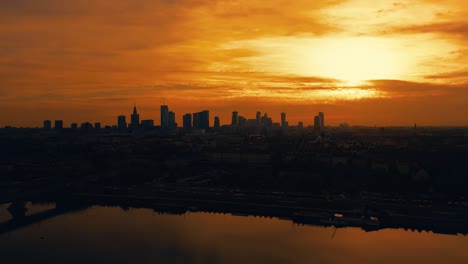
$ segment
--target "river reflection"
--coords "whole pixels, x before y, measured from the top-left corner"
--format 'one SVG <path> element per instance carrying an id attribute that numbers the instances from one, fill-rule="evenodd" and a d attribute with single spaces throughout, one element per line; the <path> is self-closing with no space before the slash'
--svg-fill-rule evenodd
<path id="1" fill-rule="evenodd" d="M 134 209 L 124 210 L 118 207 L 101 207 L 95 206 L 82 211 L 65 214 L 0 236 L 0 263 L 7 263 L 426 263 L 468 263 L 468 236 L 454 236 L 389 229 L 373 232 L 367 232 L 357 228 L 341 228 L 309 226 L 297 226 L 286 220 L 204 213 L 188 213 L 184 215 L 159 214 L 149 209 Z M 2 204 L 0 216 L 2 223 L 8 217 L 4 210 L 6 206 Z"/>

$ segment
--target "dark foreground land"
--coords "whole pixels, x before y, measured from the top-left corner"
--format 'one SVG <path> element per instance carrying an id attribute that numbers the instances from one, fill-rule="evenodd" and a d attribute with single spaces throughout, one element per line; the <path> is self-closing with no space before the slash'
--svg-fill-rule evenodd
<path id="1" fill-rule="evenodd" d="M 306 128 L 294 128 L 271 131 L 214 131 L 204 134 L 175 131 L 156 131 L 72 130 L 48 131 L 37 129 L 0 129 L 0 203 L 12 203 L 9 210 L 15 219 L 0 226 L 0 232 L 6 232 L 29 222 L 39 220 L 45 215 L 25 218 L 24 201 L 55 203 L 57 207 L 53 214 L 96 204 L 152 208 L 156 211 L 182 213 L 193 210 L 286 218 L 298 223 L 343 226 L 358 226 L 367 230 L 397 227 L 467 234 L 468 225 L 468 128 L 390 128 L 342 127 L 327 129 L 325 134 L 315 135 Z"/>

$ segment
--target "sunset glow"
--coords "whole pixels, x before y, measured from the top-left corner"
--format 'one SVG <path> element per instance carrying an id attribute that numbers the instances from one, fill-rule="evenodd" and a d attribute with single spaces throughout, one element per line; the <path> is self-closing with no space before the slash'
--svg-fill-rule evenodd
<path id="1" fill-rule="evenodd" d="M 358 124 L 409 125 L 416 121 L 429 125 L 468 125 L 467 87 L 468 57 L 467 2 L 462 0 L 437 1 L 427 0 L 393 2 L 364 0 L 312 1 L 258 1 L 254 0 L 218 1 L 192 0 L 155 1 L 143 0 L 93 1 L 20 0 L 0 2 L 0 111 L 10 114 L 1 116 L 0 125 L 39 126 L 44 119 L 64 119 L 70 122 L 97 121 L 113 124 L 118 114 L 128 113 L 135 101 L 146 117 L 157 120 L 163 96 L 177 114 L 176 118 L 181 121 L 182 115 L 210 107 L 223 123 L 228 123 L 230 112 L 237 110 L 247 116 L 253 116 L 257 108 L 277 118 L 285 110 L 293 123 L 300 121 L 311 124 L 313 120 L 303 118 L 325 109 L 335 124 L 346 122 Z M 349 120 L 340 120 L 338 116 L 351 116 Z"/>

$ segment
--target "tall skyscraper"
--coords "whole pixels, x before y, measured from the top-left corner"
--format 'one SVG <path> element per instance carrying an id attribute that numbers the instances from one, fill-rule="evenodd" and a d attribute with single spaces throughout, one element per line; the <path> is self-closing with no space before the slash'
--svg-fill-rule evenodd
<path id="1" fill-rule="evenodd" d="M 320 135 L 321 131 L 320 118 L 320 116 L 315 116 L 314 119 L 314 131 L 317 136 Z"/>
<path id="2" fill-rule="evenodd" d="M 217 116 L 215 117 L 214 118 L 214 128 L 219 128 L 220 126 L 220 120 L 218 116 Z"/>
<path id="3" fill-rule="evenodd" d="M 170 128 L 176 128 L 177 126 L 177 124 L 175 120 L 176 120 L 175 113 L 171 111 L 169 111 L 168 116 L 169 122 L 168 120 L 169 124 L 168 124 Z"/>
<path id="4" fill-rule="evenodd" d="M 193 128 L 198 129 L 203 129 L 208 130 L 209 128 L 209 111 L 207 110 L 206 110 L 196 113 L 193 114 Z"/>
<path id="5" fill-rule="evenodd" d="M 282 112 L 281 115 L 281 127 L 287 127 L 286 117 L 286 113 Z"/>
<path id="6" fill-rule="evenodd" d="M 183 116 L 183 126 L 184 130 L 190 130 L 192 127 L 192 115 L 188 113 Z"/>
<path id="7" fill-rule="evenodd" d="M 52 122 L 49 120 L 45 120 L 44 123 L 44 129 L 49 130 L 52 128 Z"/>
<path id="8" fill-rule="evenodd" d="M 238 124 L 238 113 L 239 112 L 235 111 L 233 112 L 232 113 L 232 120 L 231 125 L 232 127 L 236 127 Z"/>
<path id="9" fill-rule="evenodd" d="M 260 126 L 261 124 L 261 112 L 258 111 L 256 114 L 256 120 L 257 126 Z"/>
<path id="10" fill-rule="evenodd" d="M 118 116 L 118 129 L 124 130 L 122 129 L 127 129 L 127 126 L 126 117 L 122 115 L 120 116 Z"/>
<path id="11" fill-rule="evenodd" d="M 161 105 L 160 109 L 161 115 L 161 127 L 164 128 L 168 128 L 169 126 L 169 109 L 167 105 Z"/>
<path id="12" fill-rule="evenodd" d="M 318 114 L 320 121 L 320 131 L 323 132 L 324 128 L 324 114 L 323 112 L 319 112 Z"/>
<path id="13" fill-rule="evenodd" d="M 136 129 L 139 128 L 140 124 L 140 117 L 138 113 L 137 112 L 136 106 L 134 106 L 133 111 L 133 113 L 131 115 L 131 127 L 132 129 Z"/>

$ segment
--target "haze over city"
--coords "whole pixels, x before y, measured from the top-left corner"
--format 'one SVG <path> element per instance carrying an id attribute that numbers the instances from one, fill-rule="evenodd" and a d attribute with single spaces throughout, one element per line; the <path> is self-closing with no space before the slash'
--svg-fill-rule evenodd
<path id="1" fill-rule="evenodd" d="M 281 112 L 287 112 L 290 124 L 303 121 L 305 125 L 313 125 L 314 115 L 319 111 L 327 112 L 327 124 L 334 125 L 345 122 L 355 125 L 385 126 L 418 124 L 430 126 L 463 126 L 468 124 L 467 51 L 468 32 L 466 0 L 439 1 L 427 0 L 405 1 L 337 0 L 301 1 L 225 1 L 183 0 L 96 1 L 22 0 L 0 2 L 0 112 L 0 126 L 39 127 L 45 119 L 59 119 L 79 123 L 87 121 L 114 125 L 118 114 L 129 114 L 136 101 L 142 117 L 159 120 L 162 97 L 177 114 L 176 121 L 182 124 L 182 113 L 192 113 L 207 109 L 214 115 L 220 117 L 221 124 L 230 124 L 232 110 L 252 119 L 257 111 L 266 112 L 278 121 Z"/>

